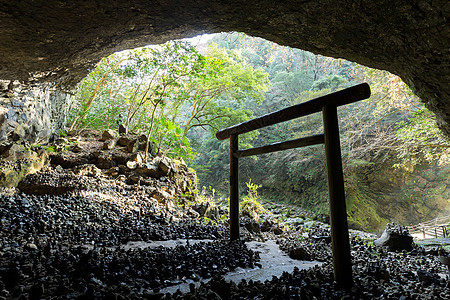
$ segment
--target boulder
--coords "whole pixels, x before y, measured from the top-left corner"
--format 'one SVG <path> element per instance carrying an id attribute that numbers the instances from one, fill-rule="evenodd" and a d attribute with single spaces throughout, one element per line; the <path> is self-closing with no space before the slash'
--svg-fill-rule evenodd
<path id="1" fill-rule="evenodd" d="M 299 260 L 303 260 L 310 261 L 312 256 L 311 257 L 311 253 L 306 249 L 300 246 L 290 249 L 289 253 L 289 257 L 293 259 Z"/>
<path id="2" fill-rule="evenodd" d="M 140 165 L 136 168 L 135 173 L 138 176 L 147 177 L 151 177 L 155 178 L 159 177 L 158 167 L 152 164 L 146 163 L 144 164 L 138 164 Z"/>
<path id="3" fill-rule="evenodd" d="M 406 227 L 395 224 L 387 224 L 386 228 L 380 238 L 374 241 L 374 245 L 378 247 L 387 247 L 388 251 L 401 251 L 405 250 L 407 251 L 411 251 L 413 247 L 413 237 L 409 233 L 408 229 Z"/>
<path id="4" fill-rule="evenodd" d="M 123 155 L 123 154 L 119 152 L 120 153 L 112 153 L 112 160 L 114 161 L 115 165 L 125 165 L 128 160 L 129 159 L 127 155 Z"/>
<path id="5" fill-rule="evenodd" d="M 125 147 L 127 147 L 131 140 L 133 140 L 133 137 L 129 135 L 122 135 L 124 136 L 120 136 L 117 142 L 118 145 Z"/>
<path id="6" fill-rule="evenodd" d="M 50 152 L 50 161 L 51 165 L 55 166 L 59 165 L 64 168 L 73 168 L 76 166 L 85 164 L 92 163 L 95 156 L 86 155 L 80 156 L 76 156 L 70 155 L 65 151 L 61 152 Z"/>
<path id="7" fill-rule="evenodd" d="M 144 158 L 142 153 L 138 152 L 136 153 L 135 153 L 129 156 L 129 160 L 127 161 L 132 161 L 137 163 L 141 163 L 143 162 L 143 158 Z"/>
<path id="8" fill-rule="evenodd" d="M 249 232 L 254 233 L 260 233 L 261 231 L 260 224 L 259 226 L 258 222 L 252 219 L 247 217 L 243 217 L 241 220 L 241 226 L 245 227 Z"/>
<path id="9" fill-rule="evenodd" d="M 22 145 L 16 144 L 12 144 L 7 150 L 2 153 L 3 158 L 0 162 L 0 187 L 16 187 L 20 181 L 25 178 L 28 174 L 32 174 L 47 166 L 49 161 L 49 157 L 46 151 L 41 149 L 33 150 Z"/>
<path id="10" fill-rule="evenodd" d="M 106 129 L 102 134 L 101 140 L 104 141 L 115 139 L 118 137 L 118 133 L 115 131 L 111 129 Z"/>
<path id="11" fill-rule="evenodd" d="M 205 215 L 205 213 L 208 207 L 208 203 L 197 203 L 191 207 L 192 209 L 193 210 L 199 214 L 199 217 L 204 217 Z"/>
<path id="12" fill-rule="evenodd" d="M 418 269 L 417 272 L 417 276 L 420 282 L 427 286 L 434 284 L 438 284 L 440 280 L 440 279 L 439 275 L 428 272 L 427 271 L 422 269 Z"/>
<path id="13" fill-rule="evenodd" d="M 121 123 L 118 128 L 119 132 L 120 135 L 128 133 L 126 131 L 125 125 L 124 127 Z"/>
<path id="14" fill-rule="evenodd" d="M 265 219 L 260 226 L 262 232 L 266 232 L 270 231 L 273 226 L 275 226 L 276 223 L 273 220 L 269 219 Z"/>
<path id="15" fill-rule="evenodd" d="M 110 168 L 115 166 L 115 164 L 116 164 L 111 156 L 103 153 L 101 153 L 97 158 L 96 165 L 98 168 L 103 169 L 110 169 Z"/>
<path id="16" fill-rule="evenodd" d="M 138 139 L 132 139 L 134 140 L 130 140 L 127 146 L 127 152 L 132 153 L 136 153 L 141 147 L 140 148 L 140 143 Z"/>
<path id="17" fill-rule="evenodd" d="M 109 150 L 113 149 L 116 145 L 117 141 L 114 139 L 109 139 L 105 141 L 104 142 L 102 148 L 104 150 Z"/>
<path id="18" fill-rule="evenodd" d="M 170 159 L 166 157 L 162 158 L 158 161 L 158 168 L 161 173 L 162 176 L 167 176 L 170 172 L 172 168 L 172 163 Z"/>
<path id="19" fill-rule="evenodd" d="M 217 206 L 215 205 L 210 204 L 207 208 L 204 214 L 205 217 L 210 219 L 213 220 L 218 220 L 219 218 L 219 211 Z M 259 229 L 259 224 L 258 227 Z"/>
<path id="20" fill-rule="evenodd" d="M 271 230 L 275 235 L 281 235 L 283 233 L 283 229 L 281 225 L 277 224 L 275 225 L 271 228 Z"/>
<path id="21" fill-rule="evenodd" d="M 22 125 L 18 124 L 17 124 L 15 129 L 14 131 L 10 133 L 10 138 L 11 136 L 12 141 L 17 141 L 24 140 L 26 134 L 25 130 Z"/>

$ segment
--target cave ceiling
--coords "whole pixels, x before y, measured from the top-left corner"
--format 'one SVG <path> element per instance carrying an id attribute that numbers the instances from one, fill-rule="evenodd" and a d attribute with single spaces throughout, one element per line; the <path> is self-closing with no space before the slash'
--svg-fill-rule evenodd
<path id="1" fill-rule="evenodd" d="M 0 1 L 0 79 L 11 80 L 27 80 L 32 76 L 41 76 L 42 80 L 54 81 L 70 87 L 82 79 L 97 61 L 116 51 L 206 33 L 237 31 L 264 38 L 280 44 L 310 51 L 317 54 L 342 58 L 372 67 L 387 70 L 400 76 L 438 116 L 442 128 L 450 136 L 449 19 L 450 4 L 449 0 L 407 1 L 381 0 L 341 1 L 321 0 L 311 1 L 193 0 L 176 1 L 172 0 L 147 1 L 141 0 L 123 1 L 113 0 L 57 1 L 53 0 L 41 1 Z"/>

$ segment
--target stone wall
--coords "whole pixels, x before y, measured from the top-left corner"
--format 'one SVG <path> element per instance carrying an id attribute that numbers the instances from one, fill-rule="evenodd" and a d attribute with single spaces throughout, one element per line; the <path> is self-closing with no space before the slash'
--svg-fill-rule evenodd
<path id="1" fill-rule="evenodd" d="M 43 84 L 23 84 L 17 81 L 13 82 L 0 80 L 0 146 L 25 141 L 31 143 L 46 143 L 53 134 L 64 128 L 65 124 L 68 106 L 71 96 L 67 93 L 60 90 L 47 83 Z"/>

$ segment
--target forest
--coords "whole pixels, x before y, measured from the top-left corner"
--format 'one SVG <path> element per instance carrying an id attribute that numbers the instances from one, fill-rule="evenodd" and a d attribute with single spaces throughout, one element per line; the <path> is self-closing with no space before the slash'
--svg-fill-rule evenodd
<path id="1" fill-rule="evenodd" d="M 389 221 L 407 225 L 449 214 L 450 183 L 450 140 L 439 131 L 434 117 L 400 78 L 385 71 L 372 69 L 349 61 L 321 56 L 301 50 L 284 47 L 268 41 L 240 33 L 216 34 L 205 42 L 181 40 L 116 53 L 103 59 L 80 84 L 70 110 L 68 130 L 79 132 L 86 129 L 116 129 L 120 124 L 124 131 L 146 136 L 146 159 L 149 148 L 156 149 L 156 154 L 184 160 L 198 175 L 198 192 L 220 201 L 228 198 L 229 142 L 216 140 L 215 133 L 220 129 L 363 82 L 370 83 L 372 95 L 369 99 L 339 108 L 339 118 L 349 227 L 373 232 L 382 230 Z M 294 204 L 313 214 L 317 219 L 325 221 L 328 213 L 326 167 L 323 145 L 241 159 L 240 165 L 240 191 L 244 194 L 257 192 L 259 201 Z M 321 113 L 244 134 L 240 140 L 240 149 L 323 133 Z"/>

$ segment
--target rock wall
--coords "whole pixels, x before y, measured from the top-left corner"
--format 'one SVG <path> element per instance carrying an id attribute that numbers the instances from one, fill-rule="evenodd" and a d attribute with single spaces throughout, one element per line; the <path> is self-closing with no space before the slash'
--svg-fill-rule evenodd
<path id="1" fill-rule="evenodd" d="M 24 84 L 17 81 L 13 82 L 0 80 L 0 147 L 23 141 L 30 143 L 44 143 L 48 141 L 52 134 L 56 133 L 59 129 L 64 129 L 68 106 L 71 100 L 71 94 L 64 92 L 48 83 L 36 83 Z"/>
<path id="2" fill-rule="evenodd" d="M 362 230 L 369 232 L 381 232 L 387 223 L 393 222 L 405 225 L 415 224 L 450 214 L 450 164 L 425 164 L 409 167 L 408 170 L 392 167 L 392 160 L 384 162 L 369 163 L 361 161 L 345 168 L 345 178 L 347 217 L 350 228 Z M 321 166 L 319 161 L 310 165 L 295 169 L 290 176 L 289 171 L 281 166 L 275 177 L 260 175 L 262 177 L 252 176 L 252 181 L 262 183 L 263 187 L 258 193 L 264 198 L 294 204 L 315 213 L 319 218 L 320 214 L 329 215 L 328 193 L 328 186 L 325 169 L 321 168 L 313 168 L 313 165 Z M 246 182 L 243 178 L 240 182 Z"/>
<path id="3" fill-rule="evenodd" d="M 358 177 L 346 190 L 349 227 L 374 231 L 382 230 L 387 222 L 394 222 L 406 225 L 415 224 L 439 217 L 448 215 L 450 211 L 450 166 L 446 165 L 421 165 L 408 171 L 393 168 L 388 165 L 378 164 L 372 166 L 355 169 L 353 175 Z"/>

